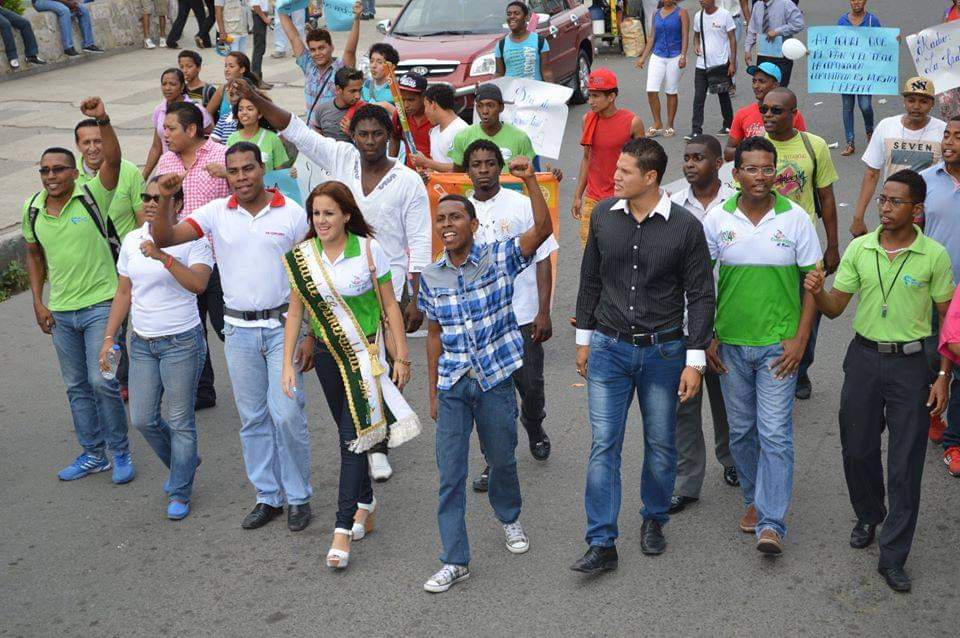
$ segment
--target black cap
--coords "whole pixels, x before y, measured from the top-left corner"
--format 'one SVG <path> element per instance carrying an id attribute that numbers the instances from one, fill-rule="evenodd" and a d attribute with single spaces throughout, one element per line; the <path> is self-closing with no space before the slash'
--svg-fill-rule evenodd
<path id="1" fill-rule="evenodd" d="M 408 72 L 401 77 L 398 81 L 398 85 L 401 91 L 402 90 L 419 93 L 423 93 L 428 86 L 428 81 L 423 75 L 412 72 Z"/>
<path id="2" fill-rule="evenodd" d="M 501 90 L 498 85 L 488 84 L 483 84 L 478 87 L 475 93 L 475 101 L 488 100 L 493 100 L 501 104 L 505 103 L 504 102 Z"/>

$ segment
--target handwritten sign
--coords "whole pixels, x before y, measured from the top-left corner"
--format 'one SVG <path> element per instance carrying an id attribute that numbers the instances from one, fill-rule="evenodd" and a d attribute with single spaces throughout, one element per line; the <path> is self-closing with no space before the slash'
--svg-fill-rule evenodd
<path id="1" fill-rule="evenodd" d="M 895 95 L 899 93 L 899 44 L 897 40 L 900 30 L 893 28 L 876 28 L 833 26 L 809 27 L 807 45 L 809 50 L 808 73 L 808 92 L 817 93 L 883 95 Z"/>
<path id="2" fill-rule="evenodd" d="M 907 37 L 907 46 L 914 60 L 919 75 L 929 78 L 933 81 L 937 94 L 960 87 L 960 20 L 930 27 Z"/>
<path id="3" fill-rule="evenodd" d="M 505 103 L 505 108 L 501 117 L 503 121 L 510 123 L 527 133 L 537 154 L 544 157 L 559 159 L 563 135 L 560 133 L 565 130 L 569 110 L 567 104 L 573 90 L 565 86 L 522 78 L 501 77 L 489 82 L 500 87 Z M 476 115 L 474 121 L 480 121 Z"/>

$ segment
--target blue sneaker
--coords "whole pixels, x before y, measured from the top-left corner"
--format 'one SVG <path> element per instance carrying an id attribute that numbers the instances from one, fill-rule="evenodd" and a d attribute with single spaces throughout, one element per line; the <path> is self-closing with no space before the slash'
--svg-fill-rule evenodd
<path id="1" fill-rule="evenodd" d="M 91 474 L 98 473 L 110 469 L 111 465 L 110 460 L 105 456 L 100 456 L 91 454 L 84 452 L 70 465 L 58 472 L 58 479 L 65 481 L 70 481 L 79 479 Z"/>
<path id="2" fill-rule="evenodd" d="M 116 484 L 125 484 L 135 479 L 136 473 L 129 450 L 121 453 L 115 453 L 113 456 L 114 469 L 113 470 L 112 481 Z"/>
<path id="3" fill-rule="evenodd" d="M 167 517 L 171 520 L 182 520 L 189 514 L 190 510 L 189 505 L 178 500 L 170 500 L 167 509 Z"/>

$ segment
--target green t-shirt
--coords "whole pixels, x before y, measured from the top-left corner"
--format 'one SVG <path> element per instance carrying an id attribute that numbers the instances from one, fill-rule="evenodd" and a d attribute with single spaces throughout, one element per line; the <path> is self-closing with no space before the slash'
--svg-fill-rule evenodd
<path id="1" fill-rule="evenodd" d="M 132 230 L 137 227 L 136 213 L 142 209 L 141 195 L 145 188 L 145 183 L 138 167 L 130 161 L 123 159 L 121 165 L 117 186 L 113 193 L 113 198 L 107 213 L 108 217 L 112 220 L 121 241 Z M 94 177 L 81 170 L 80 175 L 76 181 L 77 185 L 81 186 L 90 182 Z"/>
<path id="2" fill-rule="evenodd" d="M 529 137 L 524 131 L 508 123 L 503 123 L 499 132 L 491 138 L 482 129 L 480 124 L 474 124 L 459 132 L 454 139 L 453 145 L 448 155 L 455 165 L 463 165 L 464 154 L 469 145 L 476 140 L 483 139 L 490 140 L 500 148 L 505 162 L 503 172 L 507 174 L 510 160 L 514 157 L 521 156 L 527 157 L 532 161 L 536 155 Z"/>
<path id="3" fill-rule="evenodd" d="M 83 190 L 78 183 L 71 198 L 63 208 L 59 216 L 50 216 L 46 210 L 46 189 L 40 192 L 33 205 L 40 210 L 35 226 L 36 235 L 30 230 L 29 207 L 32 196 L 23 203 L 21 231 L 27 243 L 39 243 L 44 251 L 50 285 L 49 310 L 62 312 L 82 309 L 112 299 L 115 293 L 118 281 L 114 262 L 107 240 L 101 235 L 81 200 Z M 97 176 L 85 184 L 101 211 L 108 210 L 114 193 L 104 188 Z"/>
<path id="4" fill-rule="evenodd" d="M 834 283 L 834 289 L 849 294 L 860 293 L 853 325 L 856 332 L 867 339 L 883 342 L 910 342 L 930 336 L 932 304 L 950 301 L 954 291 L 951 263 L 948 252 L 942 245 L 925 236 L 916 225 L 917 237 L 911 246 L 891 261 L 879 245 L 880 227 L 872 233 L 854 239 L 843 254 Z M 887 291 L 887 314 L 883 316 L 883 291 Z"/>
<path id="5" fill-rule="evenodd" d="M 827 145 L 823 138 L 812 134 L 805 133 L 816 156 L 817 168 L 816 175 L 811 178 L 814 172 L 814 162 L 804 144 L 800 132 L 791 139 L 783 142 L 770 139 L 777 151 L 778 173 L 774 187 L 777 192 L 799 204 L 808 214 L 815 227 L 818 222 L 815 209 L 814 198 L 815 189 L 823 188 L 832 184 L 839 179 Z"/>
<path id="6" fill-rule="evenodd" d="M 238 142 L 244 141 L 253 143 L 259 147 L 266 172 L 276 170 L 289 162 L 289 158 L 283 143 L 275 132 L 261 128 L 258 133 L 251 138 L 244 136 L 241 129 L 233 133 L 229 136 L 226 144 L 227 148 Z"/>

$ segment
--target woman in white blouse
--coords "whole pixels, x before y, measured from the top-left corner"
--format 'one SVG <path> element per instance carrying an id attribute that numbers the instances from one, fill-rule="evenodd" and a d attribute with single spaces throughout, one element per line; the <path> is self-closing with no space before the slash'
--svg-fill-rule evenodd
<path id="1" fill-rule="evenodd" d="M 175 521 L 188 516 L 195 469 L 199 462 L 194 411 L 196 385 L 206 356 L 206 347 L 195 297 L 206 289 L 214 260 L 210 244 L 204 239 L 161 250 L 152 241 L 149 224 L 159 213 L 160 192 L 155 178 L 150 181 L 141 197 L 144 205 L 138 216 L 140 227 L 128 233 L 123 242 L 117 264 L 119 283 L 112 305 L 100 355 L 100 368 L 106 368 L 106 358 L 122 323 L 129 313 L 131 326 L 129 385 L 131 421 L 171 472 L 163 490 L 168 494 L 167 517 Z M 174 200 L 174 218 L 182 205 L 181 192 Z M 161 399 L 166 396 L 168 418 L 161 417 Z"/>

